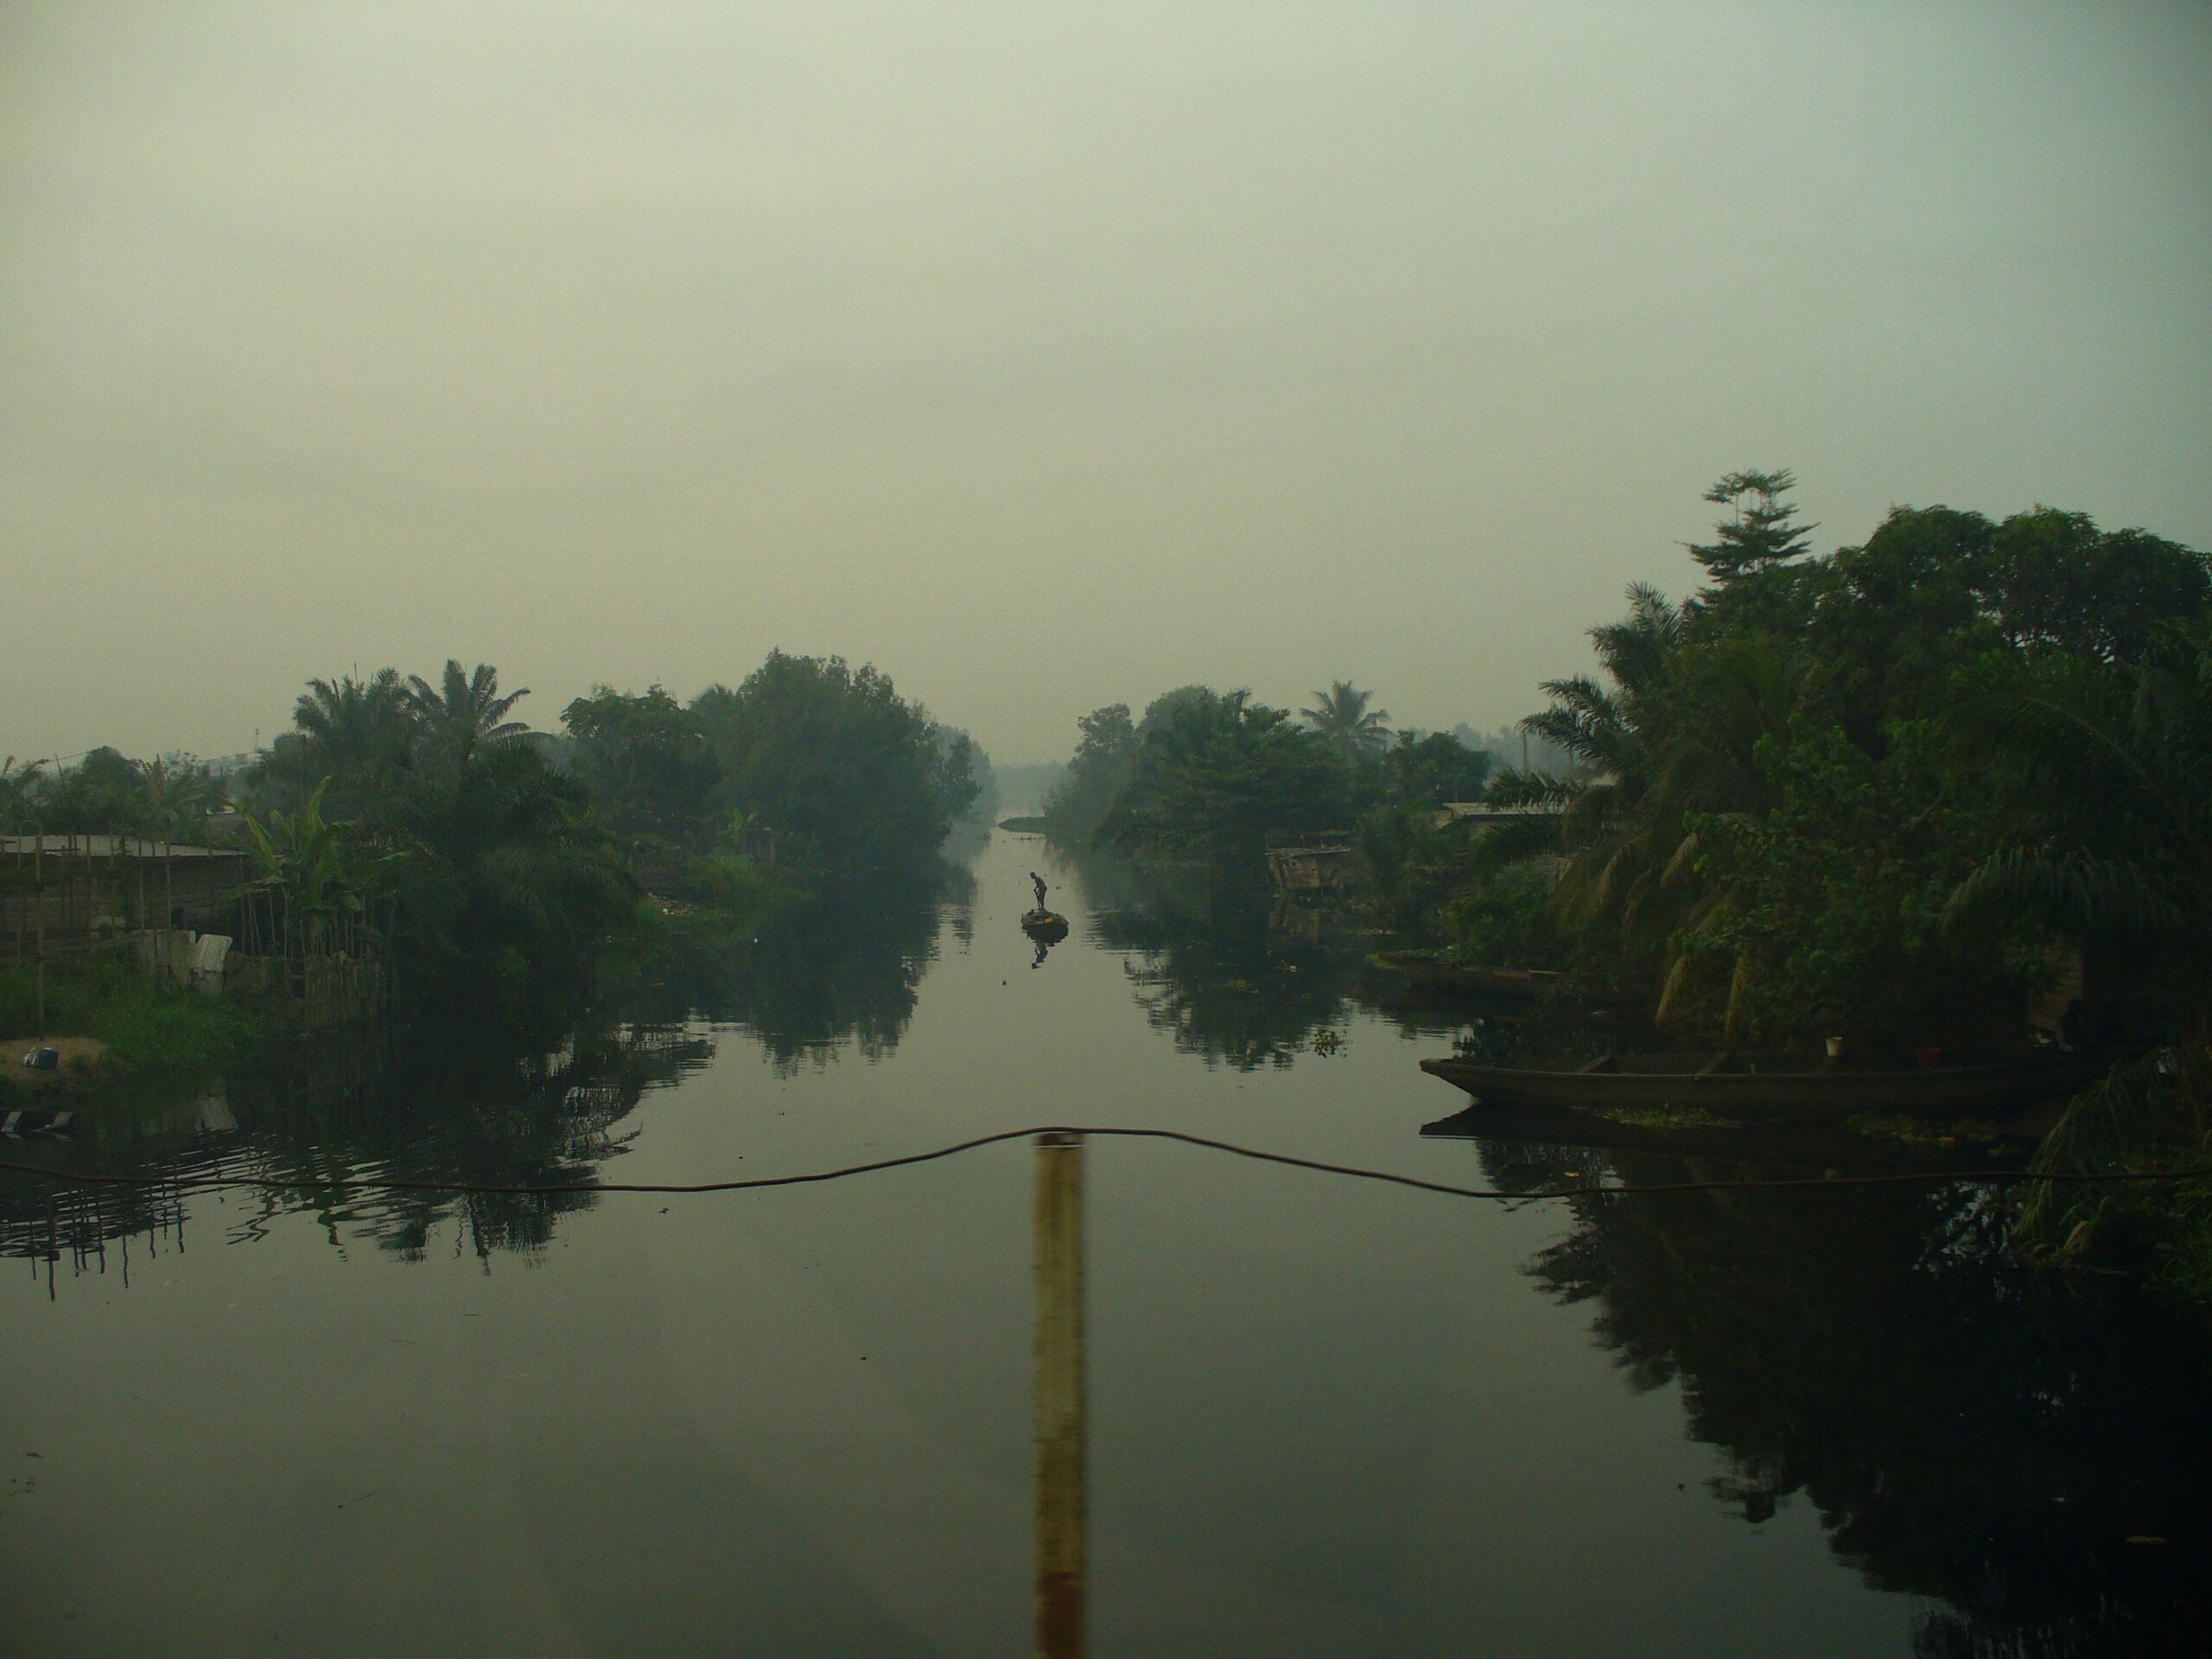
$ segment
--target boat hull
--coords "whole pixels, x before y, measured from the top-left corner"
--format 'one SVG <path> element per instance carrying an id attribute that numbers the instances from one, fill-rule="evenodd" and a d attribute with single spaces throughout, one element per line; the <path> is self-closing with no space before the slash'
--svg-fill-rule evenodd
<path id="1" fill-rule="evenodd" d="M 1825 1118 L 1870 1113 L 1936 1117 L 2000 1115 L 2076 1091 L 2098 1077 L 2110 1062 L 2083 1056 L 2039 1057 L 1976 1065 L 1886 1069 L 1698 1070 L 1699 1056 L 1678 1058 L 1679 1069 L 1656 1070 L 1657 1063 L 1627 1061 L 1618 1070 L 1574 1071 L 1508 1067 L 1454 1058 L 1424 1060 L 1421 1068 L 1489 1105 L 1542 1110 L 1704 1112 L 1722 1119 Z"/>
<path id="2" fill-rule="evenodd" d="M 1405 978 L 1410 985 L 1424 990 L 1446 991 L 1508 1000 L 1531 1000 L 1559 987 L 1565 976 L 1546 970 L 1484 968 L 1400 953 L 1378 953 L 1373 959 L 1376 964 Z"/>

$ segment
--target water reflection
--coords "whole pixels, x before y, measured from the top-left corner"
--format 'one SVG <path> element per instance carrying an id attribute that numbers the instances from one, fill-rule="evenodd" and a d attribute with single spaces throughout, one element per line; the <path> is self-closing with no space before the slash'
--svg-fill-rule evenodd
<path id="1" fill-rule="evenodd" d="M 417 1028 L 389 1038 L 325 1041 L 263 1059 L 220 1086 L 165 1102 L 114 1099 L 84 1115 L 86 1135 L 40 1149 L 43 1166 L 124 1178 L 124 1184 L 66 1187 L 16 1173 L 0 1174 L 0 1254 L 105 1271 L 106 1243 L 147 1235 L 149 1246 L 182 1236 L 187 1206 L 172 1183 L 208 1173 L 306 1182 L 364 1177 L 495 1185 L 543 1186 L 589 1181 L 625 1147 L 620 1125 L 649 1087 L 671 1082 L 713 1058 L 713 1044 L 690 1030 L 624 1024 L 580 1031 L 556 1053 L 517 1049 L 499 1033 Z M 594 1203 L 589 1192 L 474 1193 L 384 1190 L 341 1195 L 234 1191 L 219 1202 L 226 1236 L 252 1238 L 280 1214 L 311 1210 L 337 1247 L 359 1239 L 410 1259 L 421 1255 L 436 1229 L 453 1221 L 455 1249 L 535 1253 L 549 1243 L 559 1218 Z"/>
<path id="2" fill-rule="evenodd" d="M 629 995 L 641 1016 L 669 1021 L 698 1019 L 735 1027 L 758 1040 L 779 1075 L 795 1075 L 804 1065 L 826 1065 L 848 1048 L 873 1062 L 892 1054 L 913 1017 L 919 983 L 937 956 L 942 924 L 963 949 L 973 938 L 974 876 L 964 868 L 945 865 L 831 885 L 809 901 L 774 915 L 753 934 L 704 928 L 679 933 Z"/>
<path id="3" fill-rule="evenodd" d="M 438 1024 L 371 1038 L 334 1038 L 259 1058 L 219 1082 L 119 1090 L 77 1118 L 74 1139 L 40 1145 L 42 1165 L 126 1177 L 140 1183 L 53 1189 L 35 1177 L 0 1173 L 0 1252 L 79 1272 L 105 1272 L 110 1241 L 143 1238 L 149 1250 L 181 1237 L 187 1209 L 169 1181 L 208 1172 L 308 1182 L 370 1177 L 539 1188 L 592 1182 L 636 1133 L 623 1125 L 646 1091 L 707 1065 L 717 1046 L 698 1023 L 729 1024 L 756 1040 L 779 1076 L 827 1064 L 848 1048 L 872 1060 L 888 1057 L 904 1034 L 943 931 L 963 944 L 973 937 L 973 876 L 962 868 L 943 865 L 828 890 L 749 933 L 708 927 L 674 932 L 649 968 L 613 988 L 577 1022 L 571 1008 L 512 1008 L 505 1027 Z M 405 1257 L 423 1255 L 435 1231 L 451 1220 L 455 1250 L 532 1254 L 548 1244 L 563 1217 L 596 1204 L 589 1192 L 353 1192 L 340 1197 L 271 1191 L 216 1200 L 232 1236 L 255 1236 L 278 1214 L 311 1209 L 335 1246 L 359 1238 Z"/>
<path id="4" fill-rule="evenodd" d="M 872 1061 L 890 1054 L 906 1029 L 944 926 L 957 941 L 972 938 L 973 877 L 947 867 L 828 892 L 749 933 L 702 928 L 677 934 L 648 970 L 613 989 L 565 1035 L 556 1016 L 497 1027 L 423 1027 L 392 1033 L 327 1039 L 257 1058 L 224 1080 L 120 1090 L 76 1116 L 74 1139 L 42 1141 L 36 1160 L 47 1166 L 125 1178 L 117 1185 L 60 1186 L 0 1171 L 0 1253 L 75 1272 L 106 1270 L 108 1243 L 142 1239 L 146 1250 L 176 1247 L 188 1209 L 171 1185 L 177 1178 L 217 1172 L 282 1181 L 365 1177 L 535 1188 L 589 1182 L 623 1153 L 634 1131 L 625 1124 L 646 1092 L 709 1064 L 718 1046 L 701 1021 L 738 1027 L 784 1076 L 851 1049 Z M 561 1218 L 595 1203 L 590 1192 L 462 1193 L 384 1191 L 335 1196 L 270 1192 L 198 1200 L 219 1207 L 228 1236 L 253 1238 L 279 1214 L 310 1210 L 337 1248 L 361 1240 L 411 1259 L 450 1221 L 455 1250 L 535 1254 L 548 1245 Z"/>
<path id="5" fill-rule="evenodd" d="M 1859 1190 L 1772 1195 L 1722 1191 L 1635 1199 L 1575 1198 L 1573 1230 L 1529 1264 L 1535 1282 L 1559 1300 L 1594 1305 L 1596 1334 L 1638 1391 L 1679 1382 L 1690 1435 L 1726 1451 L 1729 1471 L 1713 1484 L 1715 1497 L 1755 1527 L 1799 1494 L 1815 1507 L 1838 1554 L 1876 1587 L 1940 1599 L 1948 1607 L 1919 1621 L 1915 1649 L 1926 1656 L 2203 1652 L 2209 1637 L 2201 1590 L 2212 1543 L 2205 1522 L 2212 1470 L 2202 1455 L 2212 1423 L 2205 1386 L 2211 1354 L 2201 1314 L 2107 1278 L 2063 1283 L 2022 1268 L 2005 1246 L 2005 1215 L 1974 1189 Z M 1607 1161 L 1620 1181 L 1639 1185 L 1775 1171 L 1656 1154 L 1487 1141 L 1478 1143 L 1484 1171 L 1500 1186 L 1534 1190 Z"/>
<path id="6" fill-rule="evenodd" d="M 2107 1280 L 2065 1284 L 2022 1271 L 2005 1251 L 2002 1218 L 1967 1189 L 1580 1199 L 1542 1212 L 1560 1231 L 1528 1268 L 1542 1294 L 1586 1308 L 1631 1389 L 1679 1386 L 1688 1433 L 1726 1457 L 1712 1499 L 1751 1529 L 1798 1502 L 1816 1511 L 1838 1556 L 1873 1586 L 1930 1598 L 1914 1638 L 1923 1656 L 2183 1652 L 2203 1647 L 2208 1348 L 2202 1317 Z M 533 1033 L 418 1032 L 393 1045 L 321 1045 L 217 1085 L 104 1105 L 76 1140 L 23 1150 L 43 1162 L 149 1177 L 149 1185 L 79 1189 L 0 1175 L 0 1251 L 67 1274 L 133 1271 L 144 1255 L 251 1238 L 282 1213 L 311 1213 L 335 1249 L 395 1256 L 538 1255 L 590 1194 L 194 1195 L 181 1202 L 172 1181 L 207 1169 L 296 1179 L 361 1174 L 539 1185 L 607 1175 L 648 1122 L 640 1101 L 749 1035 L 779 1071 L 899 1045 L 936 955 L 972 938 L 972 885 L 953 880 L 835 895 L 742 938 L 696 939 L 556 1046 Z M 1357 1494 L 1393 1483 L 1406 1379 L 1433 1367 L 1432 1323 L 1408 1314 L 1395 1342 L 1347 1343 L 1331 1358 L 1364 1378 L 1341 1409 L 1269 1415 L 1328 1395 L 1257 1383 L 1234 1403 L 1242 1439 L 1212 1434 L 1192 1459 L 1109 1466 L 1176 1560 L 1382 1608 L 1402 1540 Z M 1037 1006 L 1096 1005 L 1099 1039 L 1156 1058 L 1160 1030 L 1207 1065 L 1280 1066 L 1395 989 L 1364 975 L 1364 943 L 1338 918 L 1088 860 L 1063 865 L 1091 910 L 1087 938 L 1131 956 L 1128 981 L 1154 1029 L 1140 1027 L 1105 962 L 1062 957 Z M 1031 1595 L 1038 1652 L 1082 1652 L 1086 1616 L 1112 1617 L 1111 1586 L 1089 1605 L 1084 1147 L 1062 1141 L 1033 1148 L 1032 1469 L 1020 1470 L 1019 1310 L 996 1369 L 1008 1489 L 1033 1478 L 1029 1516 L 1012 1497 L 993 1594 L 1009 1614 Z M 1147 1349 L 1123 1422 L 1204 1423 L 1230 1350 L 1304 1356 L 1309 1333 L 1362 1298 L 1384 1303 L 1437 1267 L 1378 1249 L 1325 1279 L 1278 1240 L 1257 1244 L 1220 1286 L 1266 1287 L 1280 1301 L 1205 1293 L 1205 1313 Z M 1643 1184 L 1785 1168 L 1786 1149 L 1664 1142 L 1665 1131 L 1607 1130 L 1604 1147 L 1529 1130 L 1474 1143 L 1490 1184 L 1531 1191 L 1576 1173 Z M 944 1165 L 898 1211 L 899 1187 L 817 1191 L 820 1236 L 861 1238 L 893 1324 L 930 1325 L 933 1264 L 957 1249 L 926 1232 Z M 772 1259 L 807 1209 L 730 1206 L 719 1247 L 755 1249 L 749 1282 L 792 1289 L 756 1306 L 811 1308 L 812 1248 Z M 905 1375 L 955 1443 L 969 1445 L 988 1370 L 964 1351 Z M 1243 1529 L 1188 1478 L 1227 1459 L 1258 1491 L 1311 1509 Z M 1473 1027 L 1464 1006 L 1380 1009 L 1402 1031 L 1525 1041 L 1525 1021 Z M 1283 1079 L 1275 1096 L 1338 1135 L 1336 1101 L 1318 1069 Z M 1001 990 L 1001 957 L 933 982 L 932 1012 Z M 1412 1112 L 1360 1114 L 1377 1140 L 1357 1156 L 1381 1165 L 1411 1153 Z M 823 1378 L 793 1361 L 791 1421 L 808 1422 Z M 969 1282 L 960 1305 L 1018 1303 L 1019 1278 Z M 1158 1096 L 1157 1122 L 1206 1109 L 1204 1084 Z M 1021 1233 L 1010 1217 L 991 1261 L 1018 1275 Z M 702 1210 L 651 1227 L 671 1258 Z M 664 1566 L 653 1595 L 690 1609 L 678 1574 Z M 1375 1063 L 1393 1046 L 1356 1039 L 1344 1069 Z M 701 1288 L 692 1325 L 715 1325 L 728 1307 Z M 1291 1147 L 1300 1118 L 1289 1109 L 1263 1139 Z M 1403 1102 L 1456 1099 L 1411 1076 Z M 720 1281 L 725 1258 L 709 1250 L 698 1287 Z M 707 1088 L 698 1118 L 721 1122 L 722 1099 Z M 1026 1587 L 1016 1529 L 1034 1526 Z M 911 1258 L 877 1240 L 928 1238 Z M 976 953 L 1020 949 L 1008 930 Z M 601 1545 L 576 1544 L 579 1573 Z M 572 1270 L 563 1294 L 594 1294 Z M 609 1395 L 634 1379 L 610 1368 Z"/>
<path id="7" fill-rule="evenodd" d="M 1079 1659 L 1085 1650 L 1087 1415 L 1084 1363 L 1084 1142 L 1080 1135 L 1049 1135 L 1039 1137 L 1034 1150 L 1033 1264 L 1034 1295 L 1035 1650 L 1041 1659 Z"/>
<path id="8" fill-rule="evenodd" d="M 1093 919 L 1095 942 L 1103 948 L 1130 953 L 1125 972 L 1150 1025 L 1170 1034 L 1178 1050 L 1241 1071 L 1289 1065 L 1316 1033 L 1340 1025 L 1360 976 L 1359 957 L 1320 928 L 1278 925 L 1278 898 L 1270 888 L 1222 883 L 1198 869 L 1144 868 L 1108 855 L 1057 857 L 1074 880 Z"/>

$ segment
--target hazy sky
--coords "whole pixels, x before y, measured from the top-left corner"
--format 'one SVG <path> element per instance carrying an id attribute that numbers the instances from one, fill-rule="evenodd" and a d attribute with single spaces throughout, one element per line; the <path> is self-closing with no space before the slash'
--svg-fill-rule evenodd
<path id="1" fill-rule="evenodd" d="M 1198 679 L 1282 702 L 1349 675 L 1409 723 L 1493 725 L 1539 706 L 1535 681 L 1577 668 L 1631 579 L 1687 588 L 1706 484 L 1737 466 L 1792 465 L 1821 547 L 1863 539 L 1891 504 L 1945 502 L 1999 514 L 2043 501 L 2212 545 L 2212 6 L 2117 4 L 1236 4 L 314 3 L 5 3 L 0 33 L 0 753 L 233 751 L 274 734 L 307 676 L 490 660 L 540 726 L 594 681 L 690 693 L 783 648 L 873 661 L 1007 762 L 1064 754 L 1079 712 Z"/>

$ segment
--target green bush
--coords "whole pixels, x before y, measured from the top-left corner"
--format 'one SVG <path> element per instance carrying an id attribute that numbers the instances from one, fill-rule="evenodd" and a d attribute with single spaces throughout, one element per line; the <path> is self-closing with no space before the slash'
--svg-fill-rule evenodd
<path id="1" fill-rule="evenodd" d="M 50 1033 L 96 1038 L 105 1043 L 117 1066 L 135 1071 L 189 1071 L 221 1063 L 255 1034 L 258 1022 L 246 1008 L 224 998 L 202 995 L 129 963 L 106 962 L 48 967 L 46 977 L 46 1030 Z M 10 1038 L 35 1035 L 38 1026 L 35 967 L 10 963 L 0 969 L 0 1033 Z"/>

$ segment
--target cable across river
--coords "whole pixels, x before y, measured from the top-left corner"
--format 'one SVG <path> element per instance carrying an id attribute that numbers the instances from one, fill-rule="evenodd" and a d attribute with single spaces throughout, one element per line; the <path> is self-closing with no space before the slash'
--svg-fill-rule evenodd
<path id="1" fill-rule="evenodd" d="M 2042 1173 L 2026 1169 L 1980 1169 L 1703 1180 L 1637 1185 L 1581 1181 L 1523 1191 L 1473 1187 L 1249 1147 L 1178 1130 L 1126 1126 L 1044 1125 L 1004 1130 L 916 1153 L 799 1173 L 691 1183 L 588 1181 L 527 1184 L 368 1176 L 321 1179 L 219 1173 L 153 1175 L 77 1172 L 13 1160 L 0 1160 L 0 1170 L 78 1185 L 162 1187 L 172 1192 L 239 1189 L 322 1193 L 416 1192 L 459 1195 L 520 1196 L 588 1194 L 703 1195 L 816 1185 L 933 1162 L 991 1146 L 1046 1136 L 1162 1141 L 1297 1169 L 1391 1185 L 1449 1197 L 1508 1203 L 1592 1197 L 1637 1197 L 1706 1192 L 1820 1189 L 1921 1185 L 2014 1185 L 2041 1181 L 2064 1183 L 2161 1181 L 2199 1178 L 2202 1171 L 2136 1171 L 2104 1173 Z"/>

